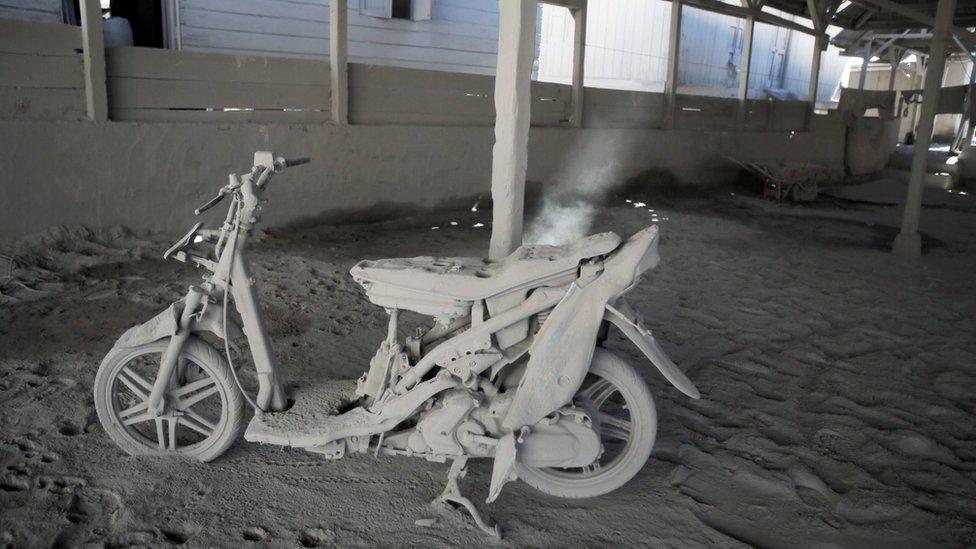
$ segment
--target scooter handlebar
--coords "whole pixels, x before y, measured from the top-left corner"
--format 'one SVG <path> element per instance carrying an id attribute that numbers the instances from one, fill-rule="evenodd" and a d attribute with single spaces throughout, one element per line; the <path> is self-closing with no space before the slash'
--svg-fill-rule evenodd
<path id="1" fill-rule="evenodd" d="M 297 157 L 299 158 L 288 159 L 284 159 L 283 163 L 285 167 L 290 167 L 308 163 L 311 161 L 311 157 Z"/>

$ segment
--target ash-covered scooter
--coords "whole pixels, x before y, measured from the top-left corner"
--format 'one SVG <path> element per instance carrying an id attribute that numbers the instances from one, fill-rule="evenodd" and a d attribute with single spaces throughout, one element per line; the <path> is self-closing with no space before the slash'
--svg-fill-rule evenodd
<path id="1" fill-rule="evenodd" d="M 245 399 L 256 409 L 244 437 L 250 441 L 303 448 L 334 459 L 356 452 L 422 457 L 436 462 L 453 461 L 444 493 L 437 499 L 466 506 L 482 529 L 498 536 L 498 527 L 489 527 L 457 488 L 468 458 L 494 458 L 488 503 L 497 498 L 504 483 L 518 478 L 546 494 L 567 498 L 599 497 L 625 484 L 645 465 L 656 436 L 656 414 L 651 392 L 633 367 L 601 346 L 612 324 L 636 345 L 669 382 L 691 398 L 700 398 L 694 384 L 673 364 L 622 296 L 659 262 L 657 227 L 646 228 L 625 241 L 613 233 L 596 234 L 566 246 L 523 246 L 503 260 L 422 257 L 359 262 L 350 272 L 372 302 L 389 311 L 389 331 L 356 387 L 338 391 L 331 385 L 296 389 L 292 408 L 282 388 L 245 252 L 246 241 L 259 218 L 260 200 L 275 174 L 309 159 L 287 160 L 268 152 L 257 152 L 251 172 L 231 179 L 198 214 L 231 197 L 226 219 L 218 230 L 205 230 L 199 222 L 163 256 L 205 268 L 205 280 L 155 318 L 124 333 L 101 363 L 95 380 L 94 397 L 100 421 L 112 439 L 129 454 L 179 454 L 209 462 L 231 447 L 242 428 Z M 239 383 L 231 349 L 245 335 L 257 375 L 258 392 L 252 401 Z M 430 327 L 402 338 L 397 325 L 401 309 L 433 317 Z M 239 314 L 242 326 L 227 312 L 231 302 Z"/>

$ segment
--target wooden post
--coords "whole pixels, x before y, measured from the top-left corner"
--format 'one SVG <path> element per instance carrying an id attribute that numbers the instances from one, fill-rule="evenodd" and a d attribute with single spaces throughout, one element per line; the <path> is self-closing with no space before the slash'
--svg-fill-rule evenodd
<path id="1" fill-rule="evenodd" d="M 869 53 L 862 57 L 862 63 L 860 71 L 858 89 L 860 90 L 864 90 L 866 82 L 867 75 L 870 56 L 870 53 Z"/>
<path id="2" fill-rule="evenodd" d="M 572 112 L 570 116 L 570 122 L 573 127 L 581 128 L 583 124 L 585 46 L 587 7 L 587 2 L 583 0 L 581 7 L 570 11 L 574 20 L 573 72 L 572 79 Z"/>
<path id="3" fill-rule="evenodd" d="M 329 0 L 330 10 L 330 78 L 331 100 L 330 108 L 331 118 L 334 123 L 343 125 L 348 124 L 348 77 L 347 54 L 347 21 L 348 17 L 347 0 Z"/>
<path id="4" fill-rule="evenodd" d="M 742 129 L 746 126 L 748 92 L 753 40 L 755 23 L 755 18 L 752 16 L 745 18 L 745 29 L 741 65 L 739 76 L 738 103 L 738 117 L 737 124 L 738 128 Z"/>
<path id="5" fill-rule="evenodd" d="M 826 42 L 826 38 L 822 35 L 818 35 L 814 41 L 814 50 L 811 62 L 811 68 L 808 91 L 809 111 L 811 118 L 816 108 L 819 85 L 819 79 L 822 55 Z"/>
<path id="6" fill-rule="evenodd" d="M 501 0 L 499 4 L 499 34 L 494 96 L 495 108 L 495 139 L 492 162 L 491 191 L 493 202 L 493 223 L 489 254 L 490 259 L 502 259 L 522 244 L 525 178 L 527 165 L 531 99 L 530 87 L 535 47 L 536 2 L 529 0 Z"/>
<path id="7" fill-rule="evenodd" d="M 811 61 L 811 68 L 809 77 L 808 96 L 808 109 L 806 121 L 806 130 L 810 129 L 815 115 L 819 86 L 819 79 L 823 52 L 827 45 L 827 37 L 825 33 L 825 26 L 826 16 L 816 0 L 807 0 L 807 6 L 814 29 L 817 33 L 814 38 L 813 51 Z"/>
<path id="8" fill-rule="evenodd" d="M 887 91 L 894 91 L 898 68 L 901 56 L 900 55 L 895 48 L 891 48 L 889 52 L 890 71 Z"/>
<path id="9" fill-rule="evenodd" d="M 665 85 L 666 110 L 664 128 L 674 129 L 676 114 L 676 102 L 680 44 L 680 35 L 682 12 L 682 0 L 671 0 L 671 16 L 669 32 L 669 48 L 667 73 Z"/>
<path id="10" fill-rule="evenodd" d="M 912 82 L 912 89 L 919 89 L 923 83 L 924 79 L 925 69 L 928 63 L 927 58 L 923 58 L 920 54 L 916 53 L 916 64 L 915 71 Z M 919 107 L 918 103 L 912 102 L 910 109 L 909 119 L 910 121 L 909 130 L 913 136 L 917 135 L 917 131 Z"/>
<path id="11" fill-rule="evenodd" d="M 815 109 L 819 86 L 819 78 L 823 52 L 826 41 L 825 36 L 817 36 L 814 42 L 814 50 L 811 63 L 811 68 L 808 91 L 808 100 L 811 105 L 811 110 Z"/>
<path id="12" fill-rule="evenodd" d="M 972 106 L 972 97 L 974 85 L 976 82 L 976 59 L 970 57 L 970 75 L 965 95 L 963 113 L 959 120 L 955 138 L 953 144 L 953 149 L 962 150 L 965 138 L 969 135 L 969 122 L 971 118 Z M 972 55 L 967 51 L 967 55 Z"/>
<path id="13" fill-rule="evenodd" d="M 88 119 L 92 121 L 106 121 L 108 117 L 108 111 L 106 85 L 105 58 L 101 5 L 99 0 L 80 0 L 83 58 L 85 82 L 86 112 Z"/>
<path id="14" fill-rule="evenodd" d="M 939 0 L 930 45 L 929 65 L 926 72 L 919 125 L 914 146 L 912 166 L 901 231 L 893 243 L 892 250 L 896 254 L 908 257 L 917 257 L 921 255 L 921 242 L 918 229 L 929 147 L 936 113 L 941 93 L 941 86 L 945 64 L 945 53 L 957 0 Z"/>

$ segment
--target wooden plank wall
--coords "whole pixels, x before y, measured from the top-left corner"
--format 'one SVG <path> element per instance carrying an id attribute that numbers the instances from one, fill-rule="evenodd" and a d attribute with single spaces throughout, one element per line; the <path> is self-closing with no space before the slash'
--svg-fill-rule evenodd
<path id="1" fill-rule="evenodd" d="M 664 124 L 666 102 L 664 94 L 632 91 L 586 88 L 584 92 L 584 126 L 596 128 L 659 128 Z"/>
<path id="2" fill-rule="evenodd" d="M 737 121 L 737 99 L 687 95 L 678 95 L 676 109 L 676 128 L 687 130 L 712 130 L 731 131 L 736 129 Z M 744 130 L 748 132 L 784 132 L 805 130 L 808 105 L 807 101 L 787 100 L 748 100 L 745 126 Z"/>
<path id="3" fill-rule="evenodd" d="M 463 125 L 490 126 L 494 124 L 494 78 L 489 76 L 371 65 L 349 64 L 350 105 L 350 123 L 368 125 L 410 124 L 415 125 Z M 558 125 L 567 118 L 571 91 L 570 86 L 559 84 L 532 82 L 531 124 L 538 126 Z"/>
<path id="4" fill-rule="evenodd" d="M 736 123 L 736 111 L 738 103 L 737 99 L 722 98 L 686 95 L 678 95 L 676 100 L 675 123 L 676 128 L 687 130 L 734 130 Z"/>
<path id="5" fill-rule="evenodd" d="M 75 119 L 84 117 L 85 112 L 83 60 L 80 51 L 82 41 L 80 28 L 62 24 L 0 19 L 0 118 L 55 119 Z"/>
<path id="6" fill-rule="evenodd" d="M 62 23 L 62 0 L 0 0 L 0 18 L 52 23 Z"/>
<path id="7" fill-rule="evenodd" d="M 323 122 L 329 119 L 330 91 L 329 64 L 325 61 L 200 53 L 133 47 L 117 47 L 106 50 L 106 65 L 110 119 L 127 121 L 201 121 L 272 122 Z"/>
<path id="8" fill-rule="evenodd" d="M 329 120 L 330 92 L 329 63 L 321 60 L 253 56 L 117 46 L 106 51 L 106 68 L 110 118 L 117 121 L 168 121 L 270 123 L 322 123 Z M 494 82 L 492 76 L 398 67 L 350 64 L 349 71 L 351 123 L 369 125 L 448 125 L 492 126 L 494 119 Z M 80 28 L 72 26 L 0 19 L 0 117 L 59 119 L 84 118 L 84 85 Z M 585 127 L 649 129 L 662 127 L 666 104 L 661 93 L 586 88 L 584 95 Z M 678 95 L 677 129 L 735 130 L 736 99 Z M 762 100 L 749 102 L 746 131 L 789 131 L 804 128 L 807 102 Z M 532 82 L 532 125 L 537 126 L 558 126 L 566 123 L 571 105 L 571 86 L 556 83 Z"/>
<path id="9" fill-rule="evenodd" d="M 804 130 L 806 126 L 806 120 L 809 103 L 805 101 L 795 100 L 778 100 L 759 99 L 747 101 L 746 131 L 759 132 L 777 132 L 800 131 Z"/>

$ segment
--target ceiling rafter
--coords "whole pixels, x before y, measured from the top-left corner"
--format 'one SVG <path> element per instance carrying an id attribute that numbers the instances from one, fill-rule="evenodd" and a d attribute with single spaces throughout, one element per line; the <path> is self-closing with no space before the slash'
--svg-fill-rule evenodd
<path id="1" fill-rule="evenodd" d="M 757 8 L 743 7 L 724 3 L 717 0 L 685 0 L 684 4 L 705 10 L 741 18 L 752 17 L 757 21 L 794 30 L 815 36 L 823 35 L 823 33 L 794 21 L 783 18 L 761 10 L 761 8 Z"/>
<path id="2" fill-rule="evenodd" d="M 855 3 L 868 8 L 886 10 L 923 24 L 928 28 L 932 28 L 935 24 L 934 17 L 925 13 L 920 12 L 905 5 L 889 0 L 851 0 Z M 951 33 L 970 45 L 976 45 L 976 35 L 963 28 L 954 25 L 950 27 Z"/>

